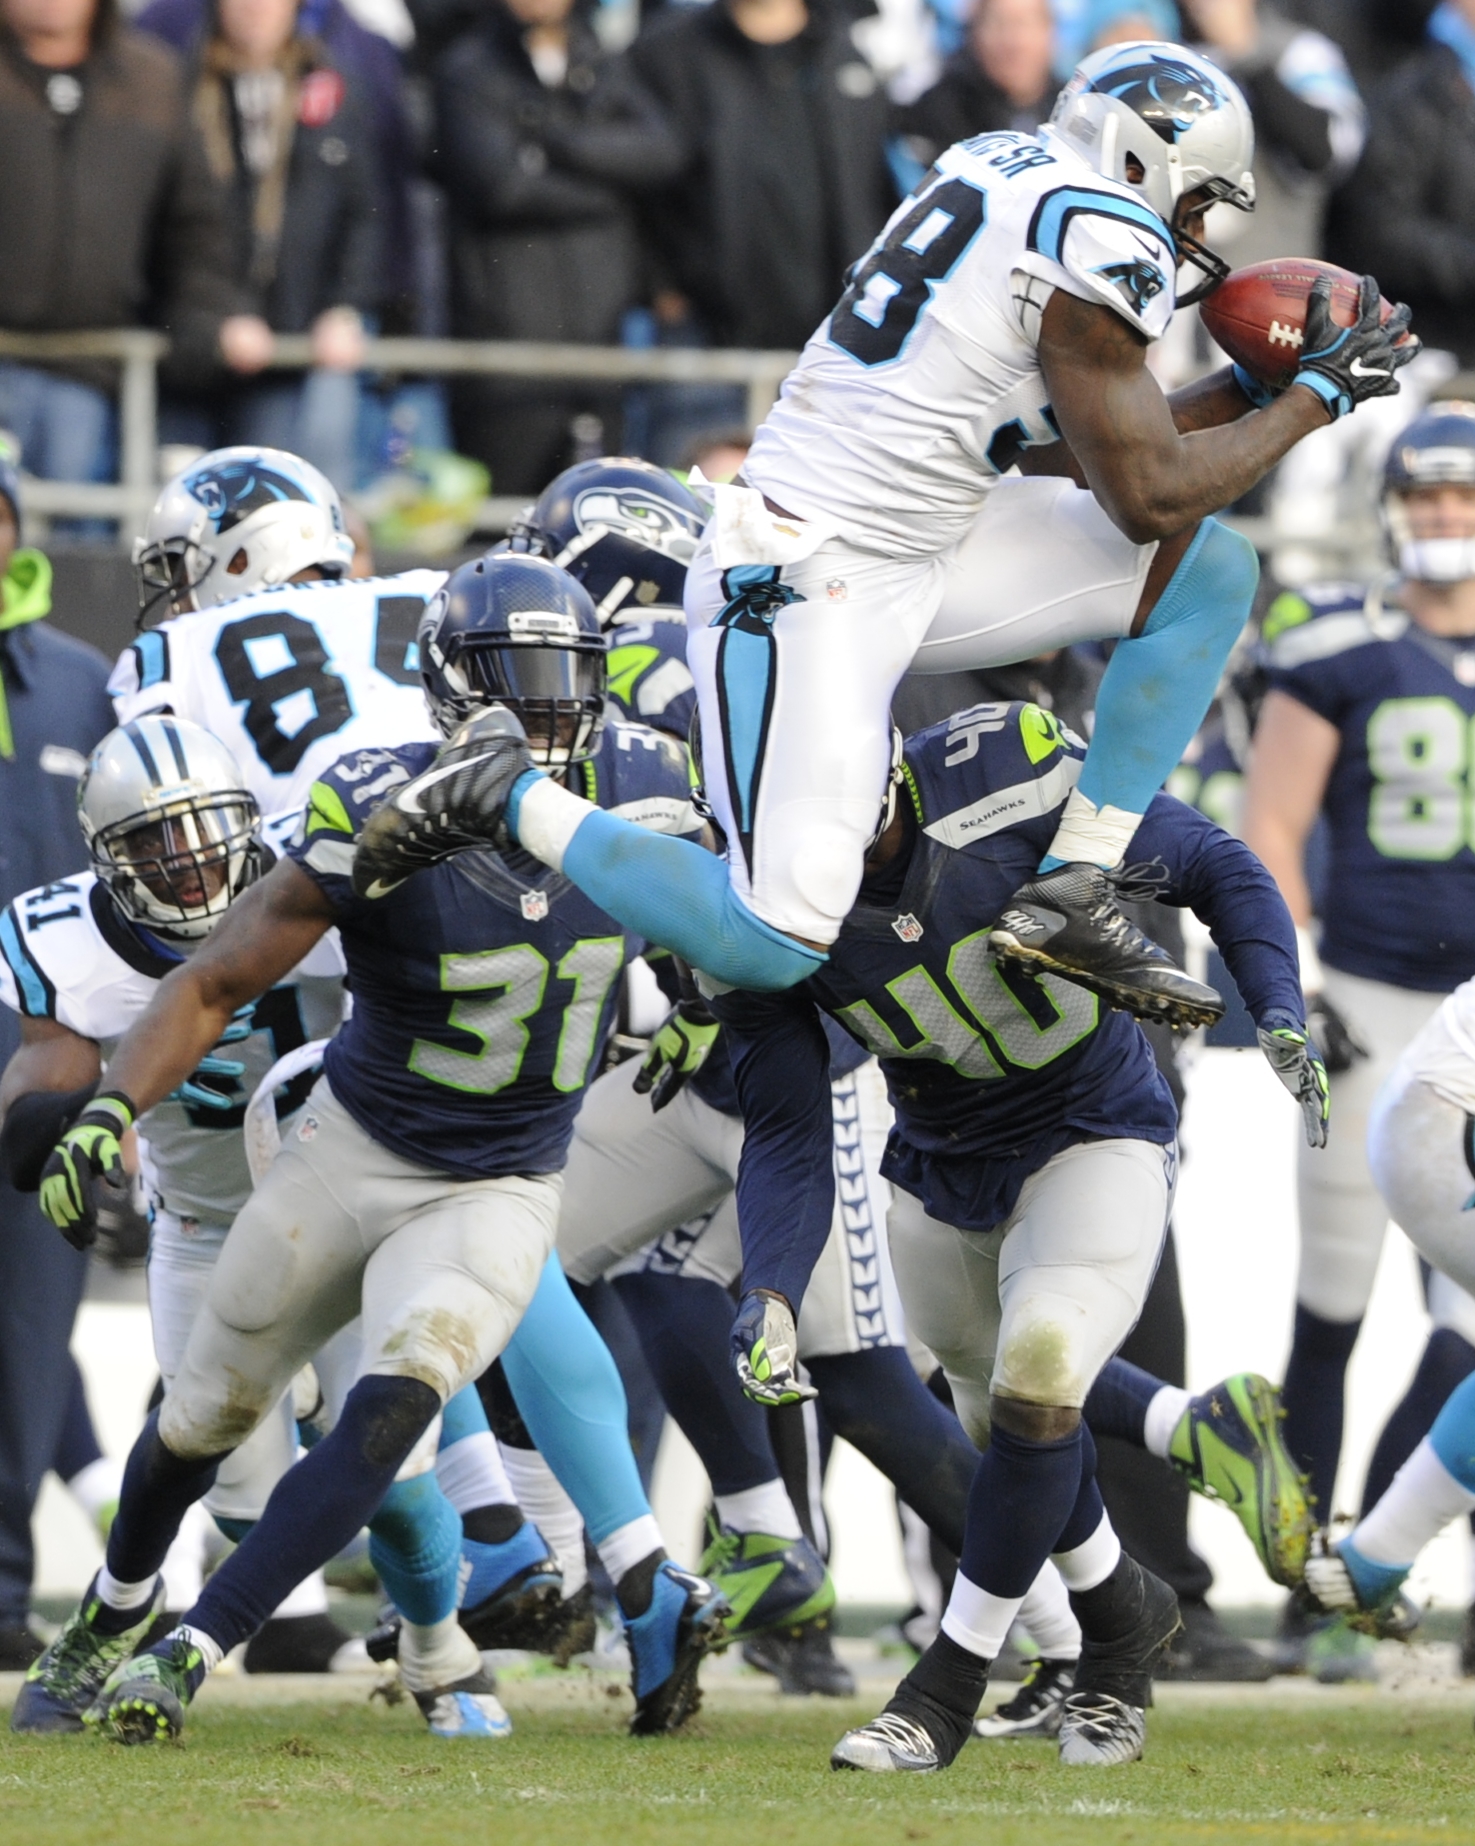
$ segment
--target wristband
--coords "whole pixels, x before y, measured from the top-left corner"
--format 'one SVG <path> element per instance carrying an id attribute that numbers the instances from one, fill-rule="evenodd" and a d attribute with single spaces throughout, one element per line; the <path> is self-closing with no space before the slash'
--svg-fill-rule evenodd
<path id="1" fill-rule="evenodd" d="M 1329 378 L 1314 370 L 1306 369 L 1297 372 L 1292 381 L 1292 385 L 1300 385 L 1313 391 L 1323 402 L 1334 421 L 1351 411 L 1353 405 L 1349 396 Z"/>
<path id="2" fill-rule="evenodd" d="M 134 1126 L 138 1112 L 131 1098 L 119 1090 L 108 1090 L 96 1095 L 84 1113 L 90 1113 L 100 1109 L 113 1112 L 118 1124 L 116 1132 L 120 1136 Z"/>
<path id="3" fill-rule="evenodd" d="M 1262 409 L 1274 402 L 1279 394 L 1254 376 L 1237 362 L 1232 364 L 1232 372 L 1236 384 L 1255 409 Z"/>

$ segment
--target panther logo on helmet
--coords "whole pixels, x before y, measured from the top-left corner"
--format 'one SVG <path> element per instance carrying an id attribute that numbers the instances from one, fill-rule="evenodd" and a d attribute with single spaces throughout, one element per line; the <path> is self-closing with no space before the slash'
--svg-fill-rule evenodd
<path id="1" fill-rule="evenodd" d="M 186 478 L 184 488 L 205 507 L 218 533 L 228 531 L 260 508 L 289 501 L 308 501 L 303 486 L 282 473 L 254 462 L 242 462 L 206 468 Z"/>
<path id="2" fill-rule="evenodd" d="M 1224 94 L 1205 71 L 1159 57 L 1151 61 L 1135 62 L 1123 69 L 1103 71 L 1087 84 L 1088 89 L 1117 98 L 1135 111 L 1161 139 L 1174 143 L 1200 120 L 1224 105 Z"/>

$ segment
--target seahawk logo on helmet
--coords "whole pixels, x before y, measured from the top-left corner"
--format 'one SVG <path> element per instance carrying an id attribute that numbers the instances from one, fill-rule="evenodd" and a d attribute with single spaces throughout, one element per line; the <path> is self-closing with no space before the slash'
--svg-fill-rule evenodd
<path id="1" fill-rule="evenodd" d="M 1453 400 L 1431 403 L 1394 441 L 1385 467 L 1383 513 L 1392 549 L 1404 577 L 1428 583 L 1453 583 L 1475 578 L 1475 534 L 1418 538 L 1414 533 L 1406 497 L 1418 491 L 1450 486 L 1475 489 L 1475 403 Z"/>
<path id="2" fill-rule="evenodd" d="M 259 810 L 229 749 L 202 727 L 167 714 L 150 714 L 112 731 L 94 750 L 78 787 L 79 819 L 96 875 L 124 916 L 167 939 L 190 943 L 206 936 L 236 896 L 262 874 L 269 857 L 259 838 Z"/>
<path id="3" fill-rule="evenodd" d="M 140 623 L 165 600 L 173 613 L 210 607 L 264 588 L 277 587 L 313 567 L 332 579 L 347 574 L 354 548 L 345 526 L 341 503 L 331 483 L 309 463 L 284 451 L 244 446 L 212 451 L 178 474 L 160 493 L 133 556 L 140 594 Z"/>
<path id="4" fill-rule="evenodd" d="M 1201 193 L 1209 203 L 1221 201 L 1247 212 L 1254 209 L 1254 131 L 1249 107 L 1236 85 L 1196 52 L 1166 42 L 1142 41 L 1108 46 L 1086 58 L 1065 84 L 1048 129 L 1097 172 L 1140 193 L 1172 232 L 1180 263 L 1200 270 L 1203 280 L 1176 298 L 1181 306 L 1201 299 L 1229 273 L 1226 264 L 1175 221 L 1180 199 Z"/>

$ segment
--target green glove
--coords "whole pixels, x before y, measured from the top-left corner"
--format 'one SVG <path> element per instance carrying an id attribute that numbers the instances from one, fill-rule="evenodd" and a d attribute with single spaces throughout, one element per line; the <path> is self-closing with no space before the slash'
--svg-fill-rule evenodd
<path id="1" fill-rule="evenodd" d="M 633 1085 L 636 1094 L 651 1094 L 652 1111 L 658 1112 L 668 1105 L 705 1062 L 721 1029 L 703 1000 L 697 996 L 681 998 L 653 1037 Z"/>
<path id="2" fill-rule="evenodd" d="M 1260 1047 L 1278 1078 L 1300 1105 L 1307 1142 L 1313 1149 L 1326 1146 L 1330 1109 L 1329 1083 L 1326 1067 L 1316 1045 L 1303 1027 L 1282 1026 L 1270 1029 L 1261 1026 L 1257 1034 Z"/>
<path id="3" fill-rule="evenodd" d="M 72 1246 L 85 1251 L 97 1238 L 97 1219 L 93 1190 L 94 1181 L 123 1173 L 121 1137 L 134 1124 L 136 1113 L 132 1100 L 120 1092 L 105 1092 L 96 1096 L 52 1151 L 42 1171 L 39 1193 L 41 1209 Z"/>
<path id="4" fill-rule="evenodd" d="M 816 1398 L 818 1394 L 802 1373 L 798 1356 L 795 1316 L 787 1300 L 771 1293 L 751 1289 L 742 1297 L 731 1335 L 732 1356 L 741 1387 L 750 1400 L 768 1406 L 781 1406 Z"/>

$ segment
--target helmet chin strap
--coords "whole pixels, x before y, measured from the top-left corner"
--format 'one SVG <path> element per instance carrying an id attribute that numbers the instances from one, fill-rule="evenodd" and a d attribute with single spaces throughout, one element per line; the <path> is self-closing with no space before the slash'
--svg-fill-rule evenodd
<path id="1" fill-rule="evenodd" d="M 1453 584 L 1475 578 L 1475 537 L 1457 538 L 1404 539 L 1399 546 L 1399 567 L 1406 579 L 1429 584 Z"/>

